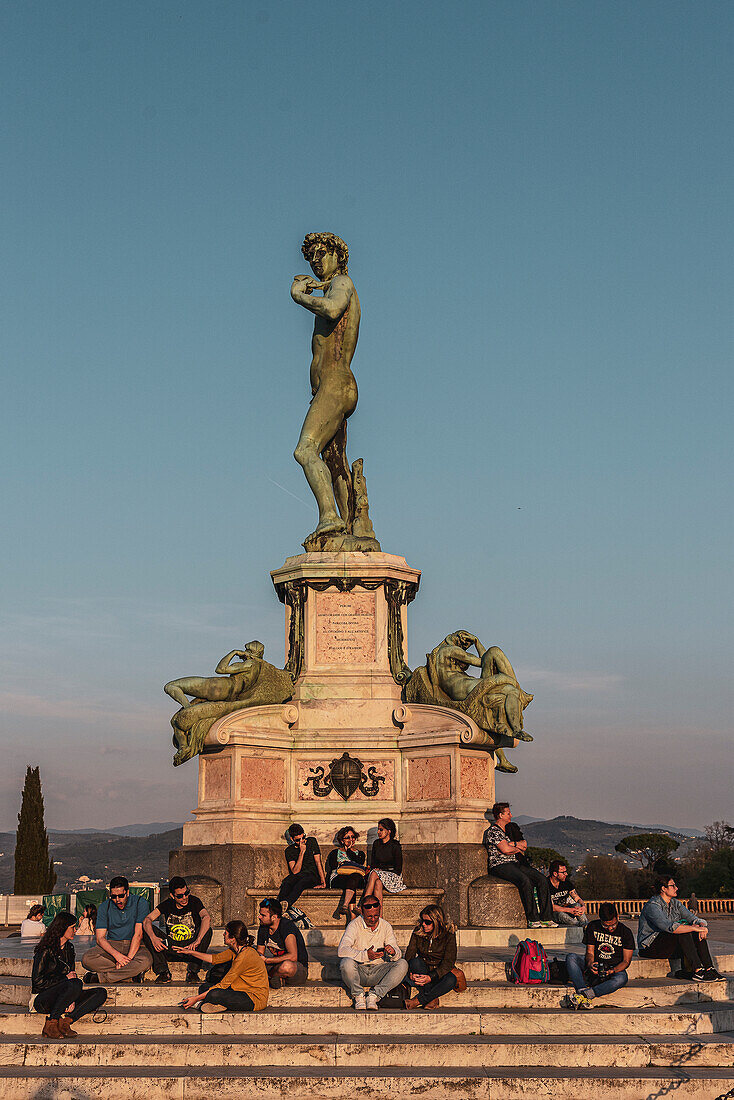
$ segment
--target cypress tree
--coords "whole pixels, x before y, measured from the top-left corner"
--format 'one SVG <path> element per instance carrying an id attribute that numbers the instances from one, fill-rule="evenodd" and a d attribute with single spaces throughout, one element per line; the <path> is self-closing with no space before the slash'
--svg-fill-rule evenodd
<path id="1" fill-rule="evenodd" d="M 44 808 L 39 769 L 28 766 L 22 796 L 21 810 L 18 816 L 18 828 L 16 836 L 14 894 L 49 894 L 57 880 L 49 850 L 48 836 L 44 824 Z"/>

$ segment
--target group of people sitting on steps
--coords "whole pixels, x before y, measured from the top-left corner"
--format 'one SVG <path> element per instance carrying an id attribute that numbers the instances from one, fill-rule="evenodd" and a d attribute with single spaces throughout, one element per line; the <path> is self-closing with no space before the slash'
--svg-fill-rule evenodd
<path id="1" fill-rule="evenodd" d="M 303 915 L 294 905 L 305 889 L 334 887 L 342 892 L 334 917 L 349 917 L 337 949 L 341 980 L 356 1010 L 374 1010 L 391 993 L 408 1010 L 434 1010 L 449 992 L 466 988 L 465 976 L 457 966 L 456 929 L 439 904 L 422 908 L 403 957 L 392 926 L 382 916 L 383 894 L 403 892 L 402 853 L 393 820 L 381 818 L 369 860 L 354 847 L 359 835 L 351 826 L 340 829 L 324 868 L 317 841 L 296 824 L 289 826 L 286 858 L 288 869 L 277 898 L 266 897 L 259 903 L 259 927 L 255 940 L 240 919 L 225 925 L 223 951 L 208 952 L 213 930 L 210 914 L 181 876 L 170 879 L 169 896 L 150 912 L 146 898 L 131 892 L 127 879 L 118 875 L 109 882 L 109 896 L 96 913 L 86 909 L 83 928 L 94 931 L 95 943 L 83 954 L 84 982 L 77 978 L 73 943 L 78 921 L 68 912 L 58 912 L 40 938 L 34 952 L 30 1008 L 48 1015 L 42 1033 L 49 1040 L 74 1036 L 73 1022 L 100 1010 L 108 997 L 105 986 L 130 981 L 140 984 L 151 967 L 157 984 L 171 983 L 170 960 L 186 960 L 186 982 L 198 985 L 198 992 L 181 1002 L 182 1008 L 211 1012 L 264 1010 L 270 989 L 307 982 L 308 953 L 299 923 Z M 601 904 L 598 920 L 588 922 L 585 907 L 569 880 L 567 866 L 556 860 L 547 877 L 527 863 L 526 843 L 513 824 L 508 803 L 496 803 L 491 812 L 495 822 L 484 832 L 489 874 L 517 886 L 530 928 L 555 927 L 560 923 L 584 925 L 585 954 L 566 956 L 567 975 L 576 992 L 561 1000 L 564 1007 L 583 1009 L 626 984 L 635 939 L 611 902 Z M 707 949 L 707 923 L 678 901 L 675 879 L 670 873 L 659 878 L 654 896 L 644 905 L 639 918 L 637 946 L 642 959 L 669 959 L 677 978 L 705 982 L 722 981 Z M 202 966 L 207 966 L 204 981 L 199 985 Z"/>
<path id="2" fill-rule="evenodd" d="M 315 837 L 307 837 L 302 826 L 294 822 L 285 832 L 290 842 L 284 854 L 288 871 L 279 888 L 278 899 L 291 914 L 299 919 L 303 918 L 302 912 L 294 906 L 305 890 L 333 888 L 341 890 L 341 896 L 333 915 L 336 920 L 345 915 L 353 919 L 359 914 L 358 895 L 374 894 L 381 902 L 385 890 L 394 895 L 406 889 L 402 876 L 403 857 L 402 848 L 396 837 L 397 829 L 395 822 L 389 818 L 381 818 L 377 825 L 377 838 L 372 845 L 369 860 L 356 846 L 360 835 L 352 826 L 343 826 L 335 836 L 336 845 L 330 852 L 323 866 L 320 847 Z"/>

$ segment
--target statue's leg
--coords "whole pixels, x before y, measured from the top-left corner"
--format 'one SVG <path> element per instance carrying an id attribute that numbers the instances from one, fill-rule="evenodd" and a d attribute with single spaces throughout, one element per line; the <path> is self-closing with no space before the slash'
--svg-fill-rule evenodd
<path id="1" fill-rule="evenodd" d="M 346 524 L 337 511 L 333 485 L 329 470 L 321 455 L 340 427 L 345 415 L 343 405 L 335 399 L 336 395 L 321 387 L 317 392 L 306 415 L 294 456 L 301 466 L 318 505 L 319 521 L 315 534 L 343 531 Z"/>
<path id="2" fill-rule="evenodd" d="M 517 767 L 508 761 L 502 748 L 497 748 L 494 750 L 496 761 L 497 761 L 496 768 L 498 770 L 509 773 L 514 773 L 518 771 Z"/>
<path id="3" fill-rule="evenodd" d="M 524 731 L 523 724 L 522 708 L 520 704 L 519 697 L 516 689 L 505 688 L 505 712 L 508 724 L 513 734 L 517 739 L 525 741 L 533 741 L 532 736 Z"/>
<path id="4" fill-rule="evenodd" d="M 500 648 L 495 645 L 486 650 L 482 658 L 481 674 L 482 678 L 486 678 L 495 674 L 500 673 L 510 677 L 516 681 L 515 672 L 509 660 Z"/>
<path id="5" fill-rule="evenodd" d="M 180 705 L 185 707 L 189 704 L 189 700 L 183 691 L 181 685 L 187 680 L 176 680 L 166 684 L 163 691 L 176 701 Z"/>
<path id="6" fill-rule="evenodd" d="M 184 707 L 192 705 L 193 700 L 186 697 L 191 696 L 195 699 L 219 702 L 229 700 L 232 684 L 231 678 L 227 676 L 218 677 L 203 677 L 193 676 L 178 679 L 165 685 L 164 691 L 177 702 Z"/>

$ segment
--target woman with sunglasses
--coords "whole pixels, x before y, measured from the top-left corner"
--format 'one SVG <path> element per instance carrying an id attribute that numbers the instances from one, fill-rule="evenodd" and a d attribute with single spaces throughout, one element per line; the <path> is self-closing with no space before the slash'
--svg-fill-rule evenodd
<path id="1" fill-rule="evenodd" d="M 34 954 L 31 983 L 32 994 L 29 1007 L 40 1013 L 48 1013 L 42 1032 L 43 1038 L 58 1039 L 77 1036 L 70 1024 L 87 1014 L 96 1012 L 106 1001 L 108 991 L 100 986 L 85 991 L 75 971 L 75 955 L 72 943 L 76 928 L 76 921 L 70 912 L 62 911 L 55 916 L 36 947 Z"/>
<path id="2" fill-rule="evenodd" d="M 379 820 L 377 828 L 378 837 L 372 846 L 369 864 L 370 870 L 363 896 L 374 895 L 382 903 L 384 889 L 393 894 L 404 891 L 406 887 L 402 877 L 403 854 L 401 845 L 396 838 L 397 826 L 392 819 L 384 818 Z"/>
<path id="3" fill-rule="evenodd" d="M 406 984 L 408 994 L 412 984 L 418 991 L 414 998 L 406 997 L 405 1004 L 406 1010 L 421 1008 L 431 1010 L 439 1008 L 439 998 L 457 987 L 458 979 L 454 972 L 457 950 L 455 927 L 446 917 L 443 909 L 437 905 L 430 905 L 421 911 L 418 924 L 411 936 L 405 956 L 409 969 L 409 975 Z"/>
<path id="4" fill-rule="evenodd" d="M 355 847 L 359 834 L 352 826 L 345 826 L 338 831 L 335 838 L 337 846 L 328 854 L 325 866 L 326 879 L 330 888 L 342 889 L 341 898 L 333 914 L 335 920 L 347 915 L 351 921 L 359 915 L 359 909 L 355 902 L 356 894 L 363 886 L 366 874 L 365 863 L 366 856 Z"/>

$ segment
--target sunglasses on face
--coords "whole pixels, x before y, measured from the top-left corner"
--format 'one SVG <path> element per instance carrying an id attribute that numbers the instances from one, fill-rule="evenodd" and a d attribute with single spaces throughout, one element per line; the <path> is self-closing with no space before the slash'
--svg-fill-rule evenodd
<path id="1" fill-rule="evenodd" d="M 180 893 L 175 893 L 174 898 L 178 900 L 183 900 L 189 896 L 190 891 L 187 888 L 184 892 Z"/>
<path id="2" fill-rule="evenodd" d="M 428 927 L 433 927 L 434 923 L 433 921 L 425 918 L 421 918 L 421 924 Z"/>
<path id="3" fill-rule="evenodd" d="M 363 910 L 368 910 L 379 909 L 380 907 L 378 903 L 370 903 L 361 906 Z"/>
<path id="4" fill-rule="evenodd" d="M 110 896 L 112 900 L 122 900 L 127 896 L 127 892 L 123 892 L 121 893 L 111 893 Z"/>

